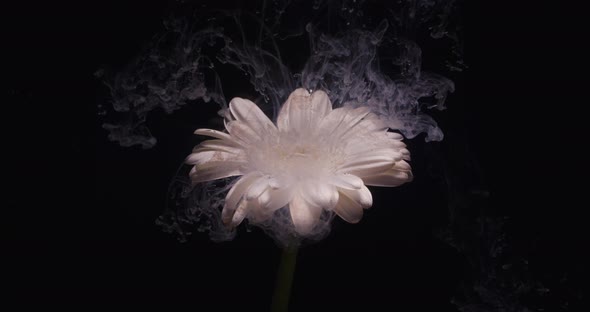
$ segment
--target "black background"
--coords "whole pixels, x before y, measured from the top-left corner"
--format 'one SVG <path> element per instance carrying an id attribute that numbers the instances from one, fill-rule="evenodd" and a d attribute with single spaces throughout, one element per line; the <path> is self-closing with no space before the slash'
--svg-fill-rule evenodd
<path id="1" fill-rule="evenodd" d="M 421 137 L 409 141 L 416 181 L 396 189 L 377 189 L 373 193 L 376 202 L 357 226 L 337 221 L 329 238 L 300 250 L 291 303 L 292 311 L 354 309 L 360 310 L 459 311 L 450 298 L 482 303 L 465 294 L 473 293 L 473 281 L 489 273 L 482 261 L 497 265 L 528 262 L 527 268 L 508 273 L 510 278 L 535 287 L 517 302 L 549 311 L 581 311 L 587 299 L 587 244 L 584 213 L 586 177 L 580 146 L 586 144 L 581 102 L 569 97 L 583 92 L 583 79 L 573 79 L 577 67 L 577 19 L 552 7 L 501 5 L 496 3 L 488 5 L 463 4 L 462 13 L 465 32 L 465 61 L 470 68 L 453 78 L 457 91 L 448 98 L 448 109 L 435 115 L 446 135 L 443 142 L 425 144 Z M 104 87 L 92 74 L 103 65 L 123 67 L 160 28 L 162 19 L 175 2 L 155 1 L 91 2 L 77 3 L 23 3 L 3 10 L 4 52 L 4 114 L 5 160 L 8 171 L 3 222 L 4 268 L 2 283 L 23 297 L 22 303 L 69 303 L 80 300 L 88 304 L 129 301 L 146 305 L 158 301 L 187 303 L 199 311 L 242 309 L 265 311 L 269 305 L 281 250 L 259 231 L 240 232 L 234 242 L 212 243 L 205 234 L 195 234 L 188 243 L 179 243 L 174 236 L 162 232 L 153 222 L 162 213 L 169 181 L 194 141 L 189 129 L 205 125 L 216 109 L 184 112 L 194 114 L 194 124 L 179 124 L 173 115 L 156 114 L 150 122 L 159 143 L 153 150 L 121 147 L 109 141 L 96 116 L 96 105 L 104 99 Z M 487 236 L 474 235 L 481 216 L 505 221 L 503 231 L 507 241 L 505 258 L 488 258 L 484 247 L 459 250 L 438 238 L 450 221 L 457 220 L 459 233 L 474 246 L 483 246 Z M 470 311 L 501 311 L 480 304 Z M 540 296 L 536 282 L 551 290 Z M 459 216 L 450 217 L 450 207 L 457 207 Z M 239 2 L 220 5 L 237 10 Z M 488 302 L 503 302 L 509 299 L 492 297 Z"/>

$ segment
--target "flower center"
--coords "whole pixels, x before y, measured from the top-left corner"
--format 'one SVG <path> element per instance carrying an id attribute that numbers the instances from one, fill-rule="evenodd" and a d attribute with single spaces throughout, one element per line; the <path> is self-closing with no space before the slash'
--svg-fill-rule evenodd
<path id="1" fill-rule="evenodd" d="M 268 142 L 249 149 L 248 153 L 250 164 L 250 169 L 254 171 L 258 171 L 276 178 L 288 184 L 302 182 L 309 180 L 317 181 L 328 175 L 332 174 L 338 161 L 338 156 L 340 153 L 335 152 L 334 148 L 326 144 L 321 144 L 315 136 L 304 137 L 283 133 L 279 138 L 278 142 Z"/>

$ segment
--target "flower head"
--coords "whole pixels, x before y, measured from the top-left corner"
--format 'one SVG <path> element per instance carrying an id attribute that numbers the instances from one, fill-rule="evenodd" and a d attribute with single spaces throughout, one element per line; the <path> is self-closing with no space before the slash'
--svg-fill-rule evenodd
<path id="1" fill-rule="evenodd" d="M 191 180 L 195 183 L 235 176 L 241 176 L 229 190 L 222 213 L 223 222 L 227 225 L 236 226 L 246 218 L 255 223 L 269 220 L 278 209 L 288 209 L 296 233 L 302 236 L 309 235 L 317 223 L 323 210 L 332 211 L 347 222 L 356 223 L 362 218 L 363 210 L 372 206 L 372 196 L 366 185 L 383 186 L 398 186 L 412 179 L 411 167 L 406 161 L 411 158 L 400 134 L 392 132 L 366 107 L 353 108 L 343 107 L 334 109 L 326 93 L 322 91 L 309 92 L 303 88 L 293 91 L 279 112 L 276 125 L 251 101 L 236 97 L 230 102 L 228 119 L 225 126 L 228 133 L 207 129 L 198 129 L 194 133 L 215 138 L 200 143 L 186 159 L 187 164 L 194 165 L 190 173 Z"/>

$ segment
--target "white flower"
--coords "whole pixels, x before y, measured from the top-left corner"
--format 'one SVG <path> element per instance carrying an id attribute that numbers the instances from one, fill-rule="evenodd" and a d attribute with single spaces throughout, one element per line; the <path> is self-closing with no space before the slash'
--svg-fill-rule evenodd
<path id="1" fill-rule="evenodd" d="M 311 94 L 304 89 L 296 89 L 281 108 L 276 127 L 252 101 L 235 97 L 228 106 L 231 115 L 225 125 L 228 133 L 207 129 L 198 129 L 194 133 L 216 138 L 200 143 L 187 158 L 186 163 L 194 166 L 190 173 L 193 184 L 232 176 L 241 176 L 228 192 L 222 214 L 225 225 L 236 226 L 246 218 L 253 222 L 261 222 L 271 218 L 277 209 L 288 209 L 296 232 L 303 236 L 310 233 L 319 219 L 322 209 L 334 212 L 347 222 L 356 223 L 362 218 L 363 210 L 372 206 L 372 195 L 365 185 L 384 186 L 398 186 L 412 179 L 411 166 L 405 161 L 411 158 L 400 134 L 387 131 L 387 127 L 366 107 L 353 108 L 345 107 L 334 109 L 326 93 L 322 91 L 316 91 Z"/>

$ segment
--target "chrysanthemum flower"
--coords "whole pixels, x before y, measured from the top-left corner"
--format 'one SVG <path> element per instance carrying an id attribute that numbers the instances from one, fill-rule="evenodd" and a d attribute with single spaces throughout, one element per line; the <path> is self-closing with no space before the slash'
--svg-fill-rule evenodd
<path id="1" fill-rule="evenodd" d="M 216 139 L 200 143 L 187 158 L 186 163 L 194 166 L 190 172 L 191 182 L 196 183 L 234 176 L 241 176 L 229 190 L 222 213 L 223 222 L 229 226 L 237 226 L 246 218 L 253 222 L 262 222 L 272 217 L 277 209 L 288 209 L 296 232 L 302 236 L 310 233 L 318 222 L 322 210 L 332 211 L 347 222 L 356 223 L 362 218 L 363 210 L 372 206 L 372 196 L 366 185 L 381 186 L 398 186 L 412 179 L 411 166 L 405 161 L 411 158 L 400 134 L 392 132 L 366 107 L 353 108 L 345 107 L 334 109 L 326 93 L 322 91 L 309 92 L 304 89 L 296 89 L 281 108 L 276 125 L 253 102 L 240 98 L 235 98 L 230 102 L 228 119 L 225 126 L 228 133 L 207 129 L 197 129 L 194 134 L 209 136 Z"/>

